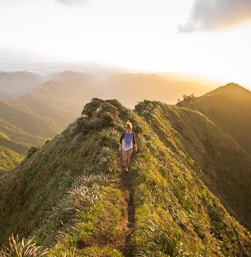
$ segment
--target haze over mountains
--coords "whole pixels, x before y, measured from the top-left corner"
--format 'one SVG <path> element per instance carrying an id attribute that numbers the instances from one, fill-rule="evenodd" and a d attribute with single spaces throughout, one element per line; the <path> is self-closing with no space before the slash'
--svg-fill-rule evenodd
<path id="1" fill-rule="evenodd" d="M 34 88 L 38 87 L 42 82 L 43 81 L 42 77 L 37 74 L 29 72 L 24 71 L 20 72 L 16 71 L 17 72 L 4 72 L 0 71 L 0 98 L 7 98 L 18 97 L 31 90 Z"/>
<path id="2" fill-rule="evenodd" d="M 0 156 L 6 156 L 0 160 L 0 170 L 9 170 L 15 166 L 24 156 L 30 146 L 37 146 L 42 144 L 48 138 L 54 137 L 58 133 L 62 131 L 66 126 L 79 116 L 80 111 L 83 105 L 95 97 L 99 97 L 105 99 L 113 98 L 117 99 L 123 103 L 128 107 L 133 108 L 137 102 L 147 99 L 158 100 L 170 103 L 174 103 L 185 94 L 193 93 L 199 95 L 208 91 L 209 86 L 200 84 L 195 82 L 180 82 L 171 75 L 171 82 L 156 74 L 145 74 L 123 73 L 119 70 L 110 69 L 106 70 L 99 69 L 96 73 L 92 69 L 86 70 L 91 73 L 69 71 L 55 72 L 54 68 L 50 71 L 37 73 L 27 72 L 0 72 L 0 130 L 2 134 Z M 12 145 L 19 145 L 19 147 L 9 147 Z"/>
<path id="3" fill-rule="evenodd" d="M 82 112 L 82 116 L 78 118 L 56 137 L 27 155 L 26 159 L 13 171 L 4 173 L 0 178 L 0 185 L 3 193 L 0 197 L 0 242 L 6 244 L 9 235 L 13 232 L 25 237 L 35 236 L 35 242 L 49 248 L 48 256 L 57 256 L 75 254 L 79 256 L 241 256 L 251 256 L 251 221 L 250 217 L 251 205 L 251 155 L 249 144 L 251 137 L 249 130 L 251 106 L 251 93 L 237 84 L 229 84 L 199 97 L 188 95 L 176 105 L 170 105 L 159 101 L 145 100 L 137 104 L 134 110 L 128 109 L 115 100 L 103 100 L 96 98 L 86 104 Z M 120 172 L 117 150 L 119 138 L 124 129 L 124 122 L 129 119 L 133 122 L 140 151 L 136 156 L 128 176 Z"/>

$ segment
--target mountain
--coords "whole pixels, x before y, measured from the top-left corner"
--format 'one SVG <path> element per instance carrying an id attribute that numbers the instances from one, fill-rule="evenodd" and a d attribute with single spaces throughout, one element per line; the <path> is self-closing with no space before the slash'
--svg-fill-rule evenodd
<path id="1" fill-rule="evenodd" d="M 40 116 L 36 113 L 31 110 L 21 103 L 17 101 L 13 100 L 5 101 L 7 100 L 0 100 L 0 117 L 7 122 L 33 135 L 48 137 L 55 135 L 59 128 L 57 123 L 54 123 L 52 119 L 51 120 L 44 116 Z"/>
<path id="2" fill-rule="evenodd" d="M 79 111 L 82 107 L 82 102 L 88 102 L 94 95 L 98 95 L 96 88 L 96 80 L 93 76 L 82 73 L 74 73 L 69 71 L 53 75 L 56 80 L 47 81 L 19 97 L 6 100 L 0 100 L 0 132 L 10 139 L 4 139 L 0 140 L 0 145 L 5 148 L 0 148 L 0 154 L 3 157 L 0 164 L 0 170 L 9 170 L 17 165 L 17 160 L 21 160 L 27 153 L 28 149 L 32 146 L 39 146 L 45 142 L 47 138 L 51 138 L 62 131 L 71 121 L 77 118 Z M 13 132 L 15 129 L 15 138 L 13 138 Z M 23 89 L 21 80 L 20 88 Z M 10 75 L 10 81 L 14 75 Z M 5 155 L 8 150 L 8 157 Z M 15 146 L 19 143 L 19 147 Z M 18 73 L 19 75 L 24 73 Z"/>
<path id="3" fill-rule="evenodd" d="M 34 237 L 35 243 L 48 248 L 47 256 L 206 256 L 251 256 L 251 237 L 250 232 L 251 222 L 247 215 L 250 207 L 250 193 L 247 189 L 250 184 L 248 177 L 250 173 L 250 158 L 238 143 L 229 136 L 216 124 L 202 113 L 184 107 L 172 106 L 156 101 L 145 101 L 138 104 L 133 111 L 123 106 L 116 100 L 103 100 L 96 98 L 85 105 L 81 116 L 60 134 L 39 149 L 34 149 L 16 169 L 0 177 L 0 186 L 2 190 L 0 197 L 0 243 L 6 245 L 8 237 L 12 232 L 22 237 Z M 134 155 L 129 174 L 120 170 L 120 155 L 117 150 L 119 138 L 124 129 L 124 124 L 127 119 L 132 120 L 140 152 Z M 239 196 L 236 200 L 236 192 L 230 192 L 238 189 Z"/>
<path id="4" fill-rule="evenodd" d="M 217 124 L 236 141 L 239 143 L 248 154 L 251 154 L 251 135 L 249 129 L 251 125 L 251 92 L 237 84 L 231 83 L 220 87 L 202 96 L 197 98 L 193 97 L 186 97 L 186 99 L 178 104 L 179 106 L 183 106 L 191 109 L 196 110 L 204 114 L 214 122 Z"/>
<path id="5" fill-rule="evenodd" d="M 119 74 L 109 77 L 105 82 L 105 89 L 104 96 L 107 98 L 116 98 L 128 107 L 133 108 L 138 102 L 146 99 L 151 100 L 156 100 L 168 103 L 173 104 L 185 94 L 189 94 L 200 95 L 204 94 L 213 88 L 205 85 L 200 84 L 196 82 L 184 81 L 179 81 L 177 76 L 177 80 L 173 80 L 171 76 L 169 81 L 167 76 L 162 76 L 158 74 L 131 73 L 122 73 L 124 74 Z"/>
<path id="6" fill-rule="evenodd" d="M 26 147 L 43 143 L 49 137 L 53 137 L 64 129 L 71 122 L 78 117 L 79 111 L 82 107 L 83 103 L 89 102 L 93 97 L 108 98 L 117 98 L 129 107 L 133 107 L 138 102 L 144 99 L 159 100 L 167 102 L 176 102 L 184 93 L 200 93 L 205 91 L 207 87 L 194 82 L 178 82 L 171 76 L 171 82 L 156 74 L 138 74 L 113 72 L 109 70 L 98 73 L 98 77 L 84 72 L 67 70 L 62 72 L 49 74 L 42 76 L 29 72 L 1 72 L 0 76 L 1 86 L 1 90 L 5 90 L 12 98 L 1 102 L 0 119 L 8 124 L 31 135 L 40 137 L 40 139 L 35 141 L 30 142 L 20 140 L 17 142 L 26 145 Z M 11 158 L 6 158 L 4 166 L 14 167 L 14 163 L 16 163 L 16 156 L 12 163 Z M 23 156 L 23 153 L 17 152 L 13 148 L 6 148 L 19 155 Z M 0 93 L 4 99 L 9 97 L 4 93 Z M 9 134 L 5 129 L 5 135 L 11 138 Z M 2 165 L 0 169 L 5 170 Z"/>
<path id="7" fill-rule="evenodd" d="M 37 74 L 29 72 L 24 71 L 8 72 L 1 72 L 0 70 L 0 98 L 11 98 L 20 96 L 25 93 L 40 85 L 42 83 L 43 79 Z"/>
<path id="8" fill-rule="evenodd" d="M 224 204 L 230 214 L 237 218 L 241 224 L 245 226 L 250 230 L 251 220 L 250 216 L 251 206 L 251 194 L 250 190 L 251 182 L 250 176 L 251 174 L 251 158 L 239 144 L 220 127 L 209 119 L 208 117 L 197 111 L 171 106 L 156 102 L 146 102 L 136 106 L 136 110 L 143 115 L 155 132 L 164 143 L 178 153 L 181 151 L 191 158 L 199 168 L 197 175 L 202 179 L 205 184 Z M 170 136 L 170 131 L 174 131 L 177 137 Z"/>
<path id="9" fill-rule="evenodd" d="M 18 99 L 20 103 L 39 115 L 53 119 L 55 123 L 59 125 L 62 128 L 66 127 L 73 120 L 77 118 L 84 102 L 85 103 L 89 102 L 94 96 L 100 96 L 97 87 L 97 82 L 96 78 L 90 75 L 83 73 L 79 73 L 68 71 L 61 73 L 53 75 L 53 79 L 46 82 L 39 87 L 29 92 Z"/>
<path id="10" fill-rule="evenodd" d="M 23 159 L 27 153 L 28 149 L 32 146 L 39 146 L 43 144 L 47 139 L 53 137 L 58 133 L 64 129 L 61 127 L 51 119 L 45 116 L 38 115 L 21 103 L 14 100 L 0 100 L 0 154 L 1 158 L 0 163 L 0 171 L 4 171 L 9 170 L 15 167 L 17 163 Z"/>

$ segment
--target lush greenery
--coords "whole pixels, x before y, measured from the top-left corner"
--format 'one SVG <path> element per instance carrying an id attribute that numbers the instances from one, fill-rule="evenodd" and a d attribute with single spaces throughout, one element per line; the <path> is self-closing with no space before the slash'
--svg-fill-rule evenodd
<path id="1" fill-rule="evenodd" d="M 54 137 L 58 132 L 62 131 L 63 127 L 54 122 L 50 119 L 44 116 L 43 117 L 32 111 L 20 103 L 15 102 L 10 100 L 8 101 L 0 100 L 0 167 L 0 171 L 8 171 L 16 167 L 17 163 L 21 161 L 25 156 L 29 148 L 33 145 L 39 146 L 45 143 L 47 138 Z"/>
<path id="2" fill-rule="evenodd" d="M 175 106 L 170 106 L 159 102 L 145 101 L 137 105 L 134 111 L 125 108 L 116 100 L 103 100 L 95 98 L 85 106 L 80 118 L 59 135 L 39 149 L 31 148 L 26 158 L 15 170 L 0 177 L 0 185 L 3 192 L 0 197 L 0 225 L 1 229 L 0 240 L 3 245 L 7 245 L 8 238 L 12 233 L 18 234 L 20 238 L 33 238 L 32 242 L 42 246 L 47 256 L 181 256 L 251 256 L 251 236 L 247 229 L 240 225 L 239 221 L 248 227 L 251 223 L 243 222 L 244 215 L 237 215 L 238 210 L 247 211 L 241 203 L 231 202 L 225 190 L 218 192 L 219 187 L 213 186 L 213 179 L 218 186 L 220 177 L 214 176 L 218 172 L 216 162 L 220 163 L 221 169 L 228 158 L 219 159 L 232 152 L 231 158 L 237 157 L 239 170 L 248 174 L 250 167 L 248 156 L 240 158 L 243 153 L 227 136 L 223 137 L 221 129 L 205 116 L 198 112 Z M 118 141 L 127 120 L 132 120 L 137 137 L 139 152 L 134 158 L 129 175 L 121 173 L 118 149 Z M 225 189 L 229 186 L 233 187 L 236 181 L 231 181 L 235 173 L 230 171 L 235 168 L 234 161 L 225 167 L 231 176 L 225 178 Z M 222 155 L 212 154 L 215 140 Z M 202 156 L 208 156 L 214 164 L 207 169 L 208 158 L 204 164 Z M 207 140 L 210 136 L 212 144 L 202 141 L 203 137 Z M 2 249 L 2 254 L 10 248 Z M 231 209 L 235 218 L 229 214 Z M 210 169 L 212 174 L 205 175 Z M 244 181 L 238 185 L 243 186 Z M 202 151 L 199 155 L 196 151 Z M 129 208 L 134 209 L 130 213 Z M 217 142 L 221 138 L 221 143 Z"/>

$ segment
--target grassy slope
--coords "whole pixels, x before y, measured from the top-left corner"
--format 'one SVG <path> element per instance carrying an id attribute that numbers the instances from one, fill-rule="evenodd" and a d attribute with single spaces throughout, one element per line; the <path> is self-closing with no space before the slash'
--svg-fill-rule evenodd
<path id="1" fill-rule="evenodd" d="M 0 136 L 0 142 L 1 148 L 0 153 L 2 158 L 1 161 L 0 170 L 10 170 L 16 166 L 13 164 L 17 164 L 17 160 L 21 160 L 26 154 L 30 146 L 39 145 L 45 142 L 48 137 L 53 137 L 60 131 L 62 131 L 63 125 L 58 123 L 51 119 L 45 116 L 39 115 L 33 111 L 23 104 L 15 100 L 7 100 L 9 101 L 0 100 L 0 134 L 6 136 Z M 5 160 L 3 158 L 6 156 Z"/>
<path id="2" fill-rule="evenodd" d="M 28 151 L 31 145 L 36 146 L 40 145 L 45 142 L 45 138 L 37 136 L 32 135 L 17 127 L 9 123 L 2 119 L 0 119 L 0 156 L 1 154 L 0 163 L 0 171 L 8 171 L 16 167 L 17 164 L 24 158 Z"/>
<path id="3" fill-rule="evenodd" d="M 16 166 L 24 157 L 22 154 L 18 154 L 17 152 L 13 151 L 8 148 L 4 147 L 5 146 L 0 145 L 0 171 L 7 171 L 15 168 Z"/>
<path id="4" fill-rule="evenodd" d="M 40 116 L 24 105 L 14 100 L 4 101 L 3 99 L 0 103 L 0 118 L 10 124 L 25 131 L 30 134 L 38 136 L 51 137 L 55 135 L 59 128 L 53 121 L 53 120 L 48 118 L 44 116 Z"/>
<path id="5" fill-rule="evenodd" d="M 3 159 L 0 162 L 5 165 L 0 166 L 0 170 L 6 170 L 6 167 L 13 168 L 13 164 L 16 163 L 16 157 L 12 154 L 25 155 L 30 146 L 37 145 L 41 145 L 49 137 L 53 137 L 60 132 L 73 120 L 77 117 L 82 103 L 90 100 L 92 96 L 96 94 L 95 87 L 96 80 L 90 76 L 82 74 L 66 72 L 57 76 L 60 81 L 50 81 L 16 99 L 0 101 L 0 132 L 4 133 L 9 139 L 0 138 L 0 145 L 9 150 L 8 158 Z M 3 158 L 7 153 L 0 152 Z"/>
<path id="6" fill-rule="evenodd" d="M 208 187 L 212 190 L 215 195 L 220 198 L 230 213 L 236 217 L 241 223 L 249 229 L 251 229 L 251 221 L 250 217 L 251 205 L 251 192 L 250 194 L 251 181 L 250 177 L 251 173 L 251 159 L 240 146 L 232 138 L 227 135 L 216 125 L 205 116 L 198 112 L 166 105 L 158 102 L 145 102 L 136 107 L 139 113 L 144 116 L 147 121 L 150 122 L 151 126 L 164 144 L 177 152 L 182 151 L 193 159 L 200 168 L 202 173 L 197 173 Z M 173 131 L 174 135 L 170 135 L 170 131 Z"/>
<path id="7" fill-rule="evenodd" d="M 34 135 L 31 134 L 26 131 L 10 123 L 5 120 L 0 118 L 0 130 L 2 135 L 4 135 L 11 140 L 12 140 L 20 144 L 37 145 L 41 145 L 41 143 L 43 143 L 45 139 L 45 137 Z"/>
<path id="8" fill-rule="evenodd" d="M 6 135 L 4 133 L 0 132 L 0 145 L 13 150 L 13 151 L 18 153 L 24 155 L 26 154 L 29 148 L 28 145 L 23 144 L 12 140 Z"/>
<path id="9" fill-rule="evenodd" d="M 249 129 L 251 125 L 251 118 L 250 114 L 251 110 L 251 92 L 248 90 L 236 84 L 230 83 L 206 94 L 198 98 L 193 98 L 188 97 L 185 101 L 180 102 L 178 105 L 190 108 L 199 111 L 204 114 L 214 122 L 220 125 L 222 129 L 230 135 L 251 155 L 251 138 Z"/>
<path id="10" fill-rule="evenodd" d="M 134 230 L 130 237 L 130 244 L 135 256 L 250 256 L 251 248 L 251 239 L 249 233 L 233 218 L 229 215 L 217 197 L 213 195 L 198 176 L 200 168 L 188 155 L 179 133 L 170 125 L 165 127 L 167 121 L 154 112 L 150 103 L 138 111 L 143 119 L 114 101 L 102 101 L 97 99 L 86 105 L 83 113 L 84 117 L 80 118 L 66 130 L 27 159 L 11 174 L 0 177 L 0 185 L 3 190 L 0 200 L 1 212 L 0 211 L 1 242 L 5 242 L 11 231 L 24 236 L 35 235 L 39 243 L 51 247 L 50 256 L 71 256 L 74 251 L 77 256 L 122 256 L 124 232 L 127 217 L 125 205 L 129 192 L 121 188 L 121 180 L 117 160 L 117 145 L 120 134 L 123 130 L 125 120 L 131 119 L 135 125 L 134 129 L 137 134 L 140 151 L 131 169 L 133 182 L 131 190 L 134 202 Z M 184 111 L 170 108 L 178 115 Z M 159 133 L 162 129 L 168 139 L 163 137 Z M 152 131 L 152 126 L 156 126 L 156 131 Z M 156 122 L 160 117 L 162 122 Z M 144 120 L 150 123 L 151 128 Z"/>

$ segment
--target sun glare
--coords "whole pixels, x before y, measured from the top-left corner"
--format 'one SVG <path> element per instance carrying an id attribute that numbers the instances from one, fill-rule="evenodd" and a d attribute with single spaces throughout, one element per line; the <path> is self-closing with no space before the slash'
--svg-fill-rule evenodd
<path id="1" fill-rule="evenodd" d="M 116 66 L 121 66 L 143 71 L 167 71 L 182 72 L 207 75 L 227 81 L 234 81 L 251 86 L 251 82 L 249 70 L 249 62 L 251 55 L 249 48 L 251 44 L 250 34 L 251 28 L 250 24 L 227 31 L 210 32 L 178 33 L 178 25 L 184 23 L 188 18 L 193 2 L 192 0 L 186 1 L 180 0 L 176 2 L 169 0 L 158 0 L 158 5 L 152 1 L 137 1 L 129 0 L 123 3 L 114 0 L 100 1 L 90 1 L 88 5 L 82 6 L 64 6 L 56 1 L 47 1 L 35 2 L 28 1 L 23 4 L 9 4 L 1 7 L 0 26 L 2 36 L 0 42 L 0 46 L 7 46 L 14 49 L 22 49 L 26 52 L 37 53 L 41 56 L 48 57 L 48 61 L 91 61 Z"/>

